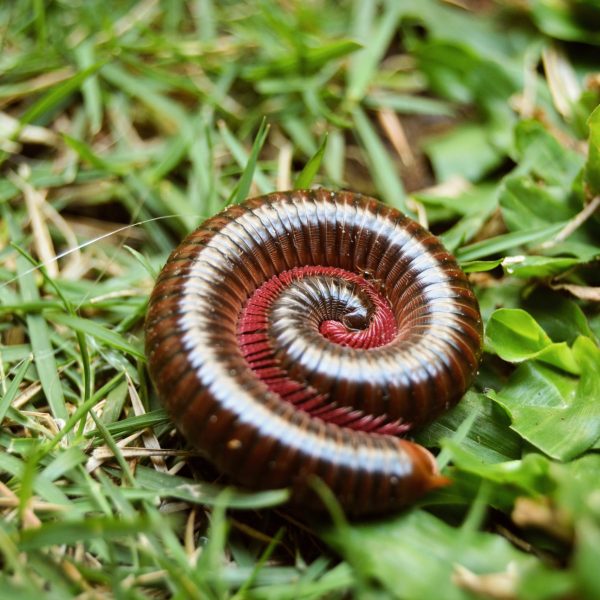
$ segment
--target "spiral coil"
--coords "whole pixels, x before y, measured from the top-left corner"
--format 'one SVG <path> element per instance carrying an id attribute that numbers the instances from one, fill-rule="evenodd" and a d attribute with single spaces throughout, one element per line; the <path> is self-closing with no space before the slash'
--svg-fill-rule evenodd
<path id="1" fill-rule="evenodd" d="M 186 439 L 241 485 L 256 489 L 290 486 L 294 502 L 315 505 L 316 499 L 308 482 L 315 475 L 328 485 L 348 512 L 355 514 L 375 513 L 400 508 L 447 481 L 439 475 L 432 455 L 422 447 L 395 436 L 422 425 L 456 403 L 471 383 L 481 353 L 482 327 L 477 301 L 463 272 L 438 239 L 400 212 L 359 194 L 312 190 L 274 193 L 229 208 L 204 223 L 173 251 L 160 275 L 151 296 L 146 322 L 146 346 L 150 375 L 165 406 Z"/>

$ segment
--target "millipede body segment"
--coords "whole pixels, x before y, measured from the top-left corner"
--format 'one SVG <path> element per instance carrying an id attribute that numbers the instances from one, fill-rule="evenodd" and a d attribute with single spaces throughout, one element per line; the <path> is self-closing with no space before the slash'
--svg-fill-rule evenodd
<path id="1" fill-rule="evenodd" d="M 360 194 L 319 190 L 274 193 L 232 206 L 205 222 L 174 250 L 159 277 L 150 300 L 146 323 L 146 347 L 151 377 L 166 408 L 187 440 L 238 483 L 256 490 L 290 486 L 294 502 L 314 506 L 318 501 L 308 482 L 314 475 L 326 483 L 350 514 L 368 514 L 398 509 L 448 481 L 438 473 L 433 456 L 424 448 L 397 436 L 414 427 L 419 427 L 455 404 L 466 391 L 478 366 L 483 336 L 478 305 L 464 274 L 436 237 L 396 210 Z"/>

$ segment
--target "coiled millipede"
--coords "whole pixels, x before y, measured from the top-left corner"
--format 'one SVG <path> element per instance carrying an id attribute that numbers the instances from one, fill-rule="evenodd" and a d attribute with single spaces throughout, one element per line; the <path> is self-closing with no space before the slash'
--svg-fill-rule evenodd
<path id="1" fill-rule="evenodd" d="M 439 474 L 433 456 L 425 448 L 396 436 L 431 420 L 456 403 L 469 386 L 478 366 L 482 340 L 481 319 L 476 299 L 463 272 L 438 239 L 400 212 L 360 194 L 319 190 L 274 193 L 231 206 L 201 225 L 172 252 L 151 295 L 146 322 L 146 347 L 151 377 L 165 406 L 185 438 L 237 483 L 257 490 L 290 486 L 294 502 L 312 506 L 319 502 L 309 481 L 316 476 L 329 486 L 347 512 L 358 515 L 398 509 L 448 481 Z"/>

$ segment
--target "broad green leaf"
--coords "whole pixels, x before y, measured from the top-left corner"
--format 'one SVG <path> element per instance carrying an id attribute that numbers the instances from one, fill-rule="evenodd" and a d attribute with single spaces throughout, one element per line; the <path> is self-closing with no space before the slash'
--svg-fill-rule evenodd
<path id="1" fill-rule="evenodd" d="M 446 181 L 458 175 L 470 181 L 478 181 L 494 168 L 498 166 L 502 159 L 502 152 L 498 151 L 491 142 L 487 131 L 481 124 L 477 125 L 470 124 L 455 128 L 440 136 L 429 140 L 423 145 L 433 165 L 438 181 Z"/>
<path id="2" fill-rule="evenodd" d="M 443 446 L 451 451 L 454 466 L 459 469 L 476 475 L 481 478 L 500 486 L 514 486 L 515 494 L 524 493 L 535 496 L 547 493 L 553 484 L 550 474 L 550 461 L 542 455 L 533 453 L 527 455 L 521 460 L 515 460 L 491 464 L 482 462 L 477 454 L 460 447 L 449 440 Z"/>
<path id="3" fill-rule="evenodd" d="M 565 222 L 574 216 L 577 210 L 568 203 L 569 196 L 562 187 L 550 187 L 538 183 L 529 175 L 511 175 L 502 182 L 499 192 L 499 200 L 503 218 L 510 231 L 520 231 L 525 232 L 555 223 Z"/>
<path id="4" fill-rule="evenodd" d="M 532 17 L 539 28 L 548 35 L 563 40 L 568 40 L 592 43 L 600 46 L 600 16 L 597 3 L 593 0 L 578 0 L 574 1 L 560 0 L 537 0 L 530 4 Z"/>
<path id="5" fill-rule="evenodd" d="M 578 583 L 583 597 L 591 599 L 600 597 L 600 569 L 597 568 L 600 563 L 600 544 L 597 543 L 600 538 L 600 520 L 593 521 L 590 519 L 583 518 L 578 521 L 576 529 L 576 534 L 578 543 L 573 557 L 574 569 L 578 577 Z"/>
<path id="6" fill-rule="evenodd" d="M 519 157 L 519 161 L 514 174 L 532 174 L 550 184 L 561 186 L 568 190 L 584 164 L 584 159 L 582 155 L 560 143 L 539 121 L 527 120 L 519 123 L 515 130 L 516 146 Z"/>
<path id="7" fill-rule="evenodd" d="M 444 441 L 449 439 L 454 441 L 454 436 L 461 425 L 468 419 L 473 419 L 472 424 L 465 438 L 459 441 L 460 447 L 476 455 L 481 463 L 496 463 L 519 458 L 521 454 L 521 442 L 518 436 L 508 429 L 509 422 L 505 414 L 488 399 L 484 395 L 469 391 L 454 408 L 442 415 L 429 425 L 415 434 L 415 439 L 421 444 L 428 447 L 440 447 Z"/>
<path id="8" fill-rule="evenodd" d="M 580 334 L 593 339 L 593 334 L 582 308 L 574 301 L 569 299 L 558 293 L 545 289 L 539 289 L 527 298 L 524 306 L 527 310 L 543 328 L 552 339 L 557 342 L 564 341 L 571 345 Z"/>
<path id="9" fill-rule="evenodd" d="M 499 309 L 491 315 L 486 328 L 486 338 L 491 348 L 504 360 L 517 363 L 534 359 L 550 364 L 572 374 L 579 374 L 579 367 L 566 343 L 553 343 L 545 332 L 527 312 L 521 309 Z"/>
<path id="10" fill-rule="evenodd" d="M 557 258 L 541 256 L 529 256 L 522 255 L 518 256 L 509 256 L 502 260 L 501 263 L 507 275 L 526 279 L 531 278 L 551 278 L 579 264 L 580 260 L 571 258 Z"/>
<path id="11" fill-rule="evenodd" d="M 464 217 L 458 221 L 455 225 L 439 236 L 447 249 L 456 254 L 459 247 L 472 239 L 476 233 L 483 226 L 487 219 L 487 214 L 483 213 L 476 214 Z M 471 258 L 475 258 L 479 256 L 485 256 L 485 250 L 484 254 L 476 253 L 472 254 Z M 469 263 L 469 260 L 464 261 Z"/>
<path id="12" fill-rule="evenodd" d="M 505 29 L 498 26 L 498 21 L 492 13 L 487 17 L 481 14 L 474 20 L 472 13 L 434 2 L 403 2 L 403 16 L 416 19 L 428 29 L 431 37 L 435 40 L 443 40 L 476 58 L 483 58 L 493 63 L 491 68 L 508 67 L 507 62 L 510 58 L 513 48 Z M 422 36 L 417 33 L 417 39 L 421 42 Z M 450 56 L 448 60 L 451 64 L 454 57 Z M 496 93 L 496 89 L 492 87 L 491 94 Z M 445 54 L 441 53 L 443 59 Z"/>
<path id="13" fill-rule="evenodd" d="M 591 226 L 588 231 L 588 225 L 592 225 L 590 219 L 584 226 L 580 228 L 566 240 L 551 246 L 546 252 L 548 255 L 557 256 L 562 256 L 566 255 L 576 257 L 580 263 L 586 263 L 600 258 L 600 248 L 597 242 L 597 234 Z"/>
<path id="14" fill-rule="evenodd" d="M 589 453 L 565 465 L 557 465 L 553 470 L 558 489 L 552 494 L 553 501 L 559 506 L 574 529 L 575 548 L 573 560 L 574 564 L 574 581 L 580 588 L 579 593 L 572 593 L 573 597 L 597 598 L 600 590 L 600 579 L 597 574 L 598 570 L 595 566 L 599 561 L 600 517 L 600 506 L 596 500 L 600 491 L 600 453 Z"/>
<path id="15" fill-rule="evenodd" d="M 468 47 L 457 31 L 457 41 L 441 41 L 447 38 L 443 29 L 444 25 L 440 22 L 440 27 L 437 33 L 442 40 L 413 41 L 413 50 L 421 69 L 428 78 L 430 86 L 440 95 L 458 102 L 476 102 L 488 108 L 495 107 L 507 115 L 506 126 L 512 128 L 512 120 L 509 114 L 498 100 L 507 99 L 519 88 L 521 75 L 507 64 L 503 64 Z M 468 23 L 462 23 L 463 28 Z M 431 3 L 423 2 L 423 5 Z"/>
<path id="16" fill-rule="evenodd" d="M 478 260 L 461 262 L 461 266 L 462 270 L 466 273 L 481 272 L 489 271 L 494 269 L 503 263 L 503 259 L 498 259 L 496 260 L 488 260 L 490 261 Z"/>
<path id="17" fill-rule="evenodd" d="M 568 570 L 559 570 L 552 566 L 538 563 L 531 568 L 529 568 L 519 582 L 518 593 L 517 597 L 521 600 L 558 600 L 564 598 L 574 598 L 578 597 L 576 589 L 576 578 L 572 572 Z"/>
<path id="18" fill-rule="evenodd" d="M 385 520 L 360 525 L 346 526 L 324 532 L 324 537 L 354 568 L 359 575 L 365 587 L 362 597 L 366 597 L 369 582 L 374 582 L 391 597 L 406 600 L 421 600 L 425 598 L 439 598 L 442 589 L 444 600 L 470 600 L 473 595 L 452 583 L 453 574 L 461 567 L 479 575 L 506 571 L 510 564 L 516 572 L 537 561 L 534 557 L 521 553 L 502 537 L 488 533 L 457 529 L 429 513 L 419 510 L 413 510 Z"/>
<path id="19" fill-rule="evenodd" d="M 462 191 L 456 195 L 447 196 L 437 194 L 417 193 L 413 195 L 428 208 L 427 212 L 430 222 L 447 222 L 457 215 L 464 216 L 458 221 L 439 236 L 450 251 L 455 252 L 457 248 L 472 239 L 490 217 L 498 205 L 497 192 L 497 186 L 486 183 L 481 183 L 476 185 L 469 185 Z"/>
<path id="20" fill-rule="evenodd" d="M 600 396 L 600 349 L 588 338 L 580 335 L 573 345 L 573 355 L 581 372 L 579 379 L 537 362 L 527 361 L 518 367 L 506 384 L 498 393 L 488 392 L 489 397 L 501 404 L 511 416 L 513 429 L 534 446 L 553 458 L 561 460 L 569 460 L 578 456 L 594 445 L 600 436 L 600 404 L 597 400 Z"/>
<path id="21" fill-rule="evenodd" d="M 600 479 L 597 475 L 600 471 L 600 453 L 590 452 L 568 463 L 554 466 L 553 474 L 557 484 L 557 488 L 553 495 L 553 499 L 561 508 L 565 509 L 572 520 L 576 520 L 580 516 L 588 518 L 600 519 L 600 507 L 594 502 L 594 498 L 600 491 Z"/>
<path id="22" fill-rule="evenodd" d="M 457 180 L 458 189 L 455 194 L 450 193 L 421 191 L 413 193 L 413 197 L 427 206 L 429 219 L 432 220 L 432 214 L 440 213 L 440 220 L 447 220 L 455 216 L 467 216 L 483 214 L 487 217 L 492 213 L 497 206 L 497 186 L 486 183 L 471 184 L 465 181 Z"/>

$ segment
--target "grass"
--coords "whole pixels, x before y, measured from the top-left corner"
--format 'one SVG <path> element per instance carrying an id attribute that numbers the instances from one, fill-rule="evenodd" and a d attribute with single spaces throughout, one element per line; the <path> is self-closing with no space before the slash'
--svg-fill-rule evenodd
<path id="1" fill-rule="evenodd" d="M 599 279 L 600 117 L 598 84 L 600 12 L 593 0 L 559 3 L 316 0 L 309 2 L 174 0 L 55 2 L 15 0 L 0 4 L 0 337 L 0 587 L 3 597 L 234 598 L 523 598 L 533 600 L 600 597 L 600 420 Z M 434 449 L 454 485 L 427 497 L 418 507 L 380 520 L 348 523 L 332 503 L 332 520 L 304 519 L 285 508 L 286 490 L 254 494 L 227 487 L 214 470 L 182 443 L 159 405 L 145 373 L 142 324 L 153 279 L 178 240 L 209 215 L 250 195 L 310 185 L 364 191 L 408 212 L 439 235 L 470 273 L 486 324 L 486 353 L 475 385 L 456 408 L 417 434 L 418 441 Z"/>

